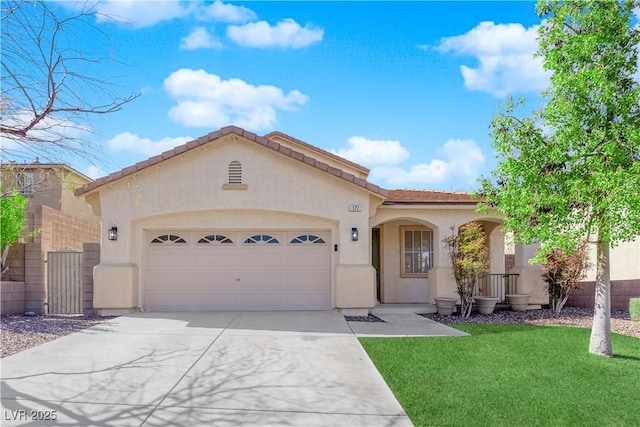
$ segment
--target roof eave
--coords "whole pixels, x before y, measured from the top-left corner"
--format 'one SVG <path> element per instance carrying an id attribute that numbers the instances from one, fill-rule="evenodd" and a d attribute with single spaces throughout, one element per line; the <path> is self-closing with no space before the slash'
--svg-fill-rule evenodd
<path id="1" fill-rule="evenodd" d="M 228 126 L 218 130 L 167 151 L 159 155 L 140 162 L 104 177 L 99 178 L 80 188 L 75 191 L 76 196 L 85 196 L 97 191 L 100 187 L 114 182 L 127 176 L 132 175 L 159 163 L 230 134 L 239 136 L 282 154 L 335 177 L 352 184 L 384 199 L 388 197 L 388 191 L 359 177 L 328 165 L 304 154 L 283 146 L 281 144 L 235 126 Z"/>

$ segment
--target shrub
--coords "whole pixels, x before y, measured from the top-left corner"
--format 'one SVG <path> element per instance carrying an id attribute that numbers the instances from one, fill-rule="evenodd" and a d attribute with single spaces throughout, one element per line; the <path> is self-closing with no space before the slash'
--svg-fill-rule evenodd
<path id="1" fill-rule="evenodd" d="M 11 244 L 18 242 L 20 238 L 27 236 L 21 232 L 26 224 L 26 219 L 24 211 L 28 202 L 24 196 L 16 190 L 9 190 L 5 191 L 0 183 L 0 227 L 1 231 L 0 236 L 0 270 L 3 274 L 7 270 L 6 261 Z"/>
<path id="2" fill-rule="evenodd" d="M 461 315 L 464 317 L 469 317 L 471 313 L 475 284 L 479 276 L 487 272 L 488 253 L 487 240 L 486 235 L 481 224 L 476 222 L 471 222 L 460 227 L 458 235 L 454 234 L 454 229 L 452 226 L 452 235 L 444 239 L 443 242 L 448 250 L 451 259 L 453 270 L 453 275 L 456 283 L 457 291 L 461 299 Z"/>
<path id="3" fill-rule="evenodd" d="M 577 287 L 580 280 L 585 277 L 588 266 L 587 250 L 586 243 L 583 243 L 571 251 L 565 251 L 560 248 L 554 248 L 545 255 L 542 263 L 543 271 L 542 278 L 548 285 L 548 289 L 551 307 L 554 313 L 559 313 L 570 295 L 571 291 Z"/>
<path id="4" fill-rule="evenodd" d="M 640 298 L 630 298 L 629 303 L 629 312 L 631 320 L 638 321 L 640 321 Z"/>

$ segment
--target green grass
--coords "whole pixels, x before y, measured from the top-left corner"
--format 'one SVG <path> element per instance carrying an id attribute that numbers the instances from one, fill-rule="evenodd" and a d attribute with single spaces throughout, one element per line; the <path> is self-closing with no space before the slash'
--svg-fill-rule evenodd
<path id="1" fill-rule="evenodd" d="M 640 339 L 614 334 L 612 338 L 615 357 L 611 359 L 588 354 L 589 330 L 569 327 L 543 327 L 518 325 L 469 324 L 454 326 L 472 335 L 468 337 L 423 338 L 363 338 L 359 340 L 415 425 L 500 426 L 640 426 Z"/>

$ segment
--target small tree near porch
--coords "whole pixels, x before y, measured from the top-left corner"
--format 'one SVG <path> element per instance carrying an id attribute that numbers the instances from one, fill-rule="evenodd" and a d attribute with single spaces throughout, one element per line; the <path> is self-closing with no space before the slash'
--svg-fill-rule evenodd
<path id="1" fill-rule="evenodd" d="M 453 270 L 453 274 L 456 284 L 457 292 L 461 299 L 461 313 L 462 317 L 469 317 L 471 313 L 475 285 L 479 277 L 487 272 L 488 251 L 486 234 L 483 229 L 481 224 L 475 222 L 471 222 L 460 227 L 458 234 L 455 234 L 455 228 L 451 227 L 452 235 L 444 239 L 443 242 L 449 253 Z"/>

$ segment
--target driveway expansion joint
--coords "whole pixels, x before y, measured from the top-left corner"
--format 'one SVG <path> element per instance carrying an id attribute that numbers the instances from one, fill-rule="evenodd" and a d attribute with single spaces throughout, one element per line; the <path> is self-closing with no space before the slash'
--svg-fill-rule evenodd
<path id="1" fill-rule="evenodd" d="M 143 426 L 168 397 L 169 397 L 180 383 L 196 365 L 223 334 L 240 314 L 238 311 L 235 315 L 220 332 L 202 352 L 199 356 L 175 383 L 171 388 L 154 407 L 145 418 L 140 425 Z"/>

